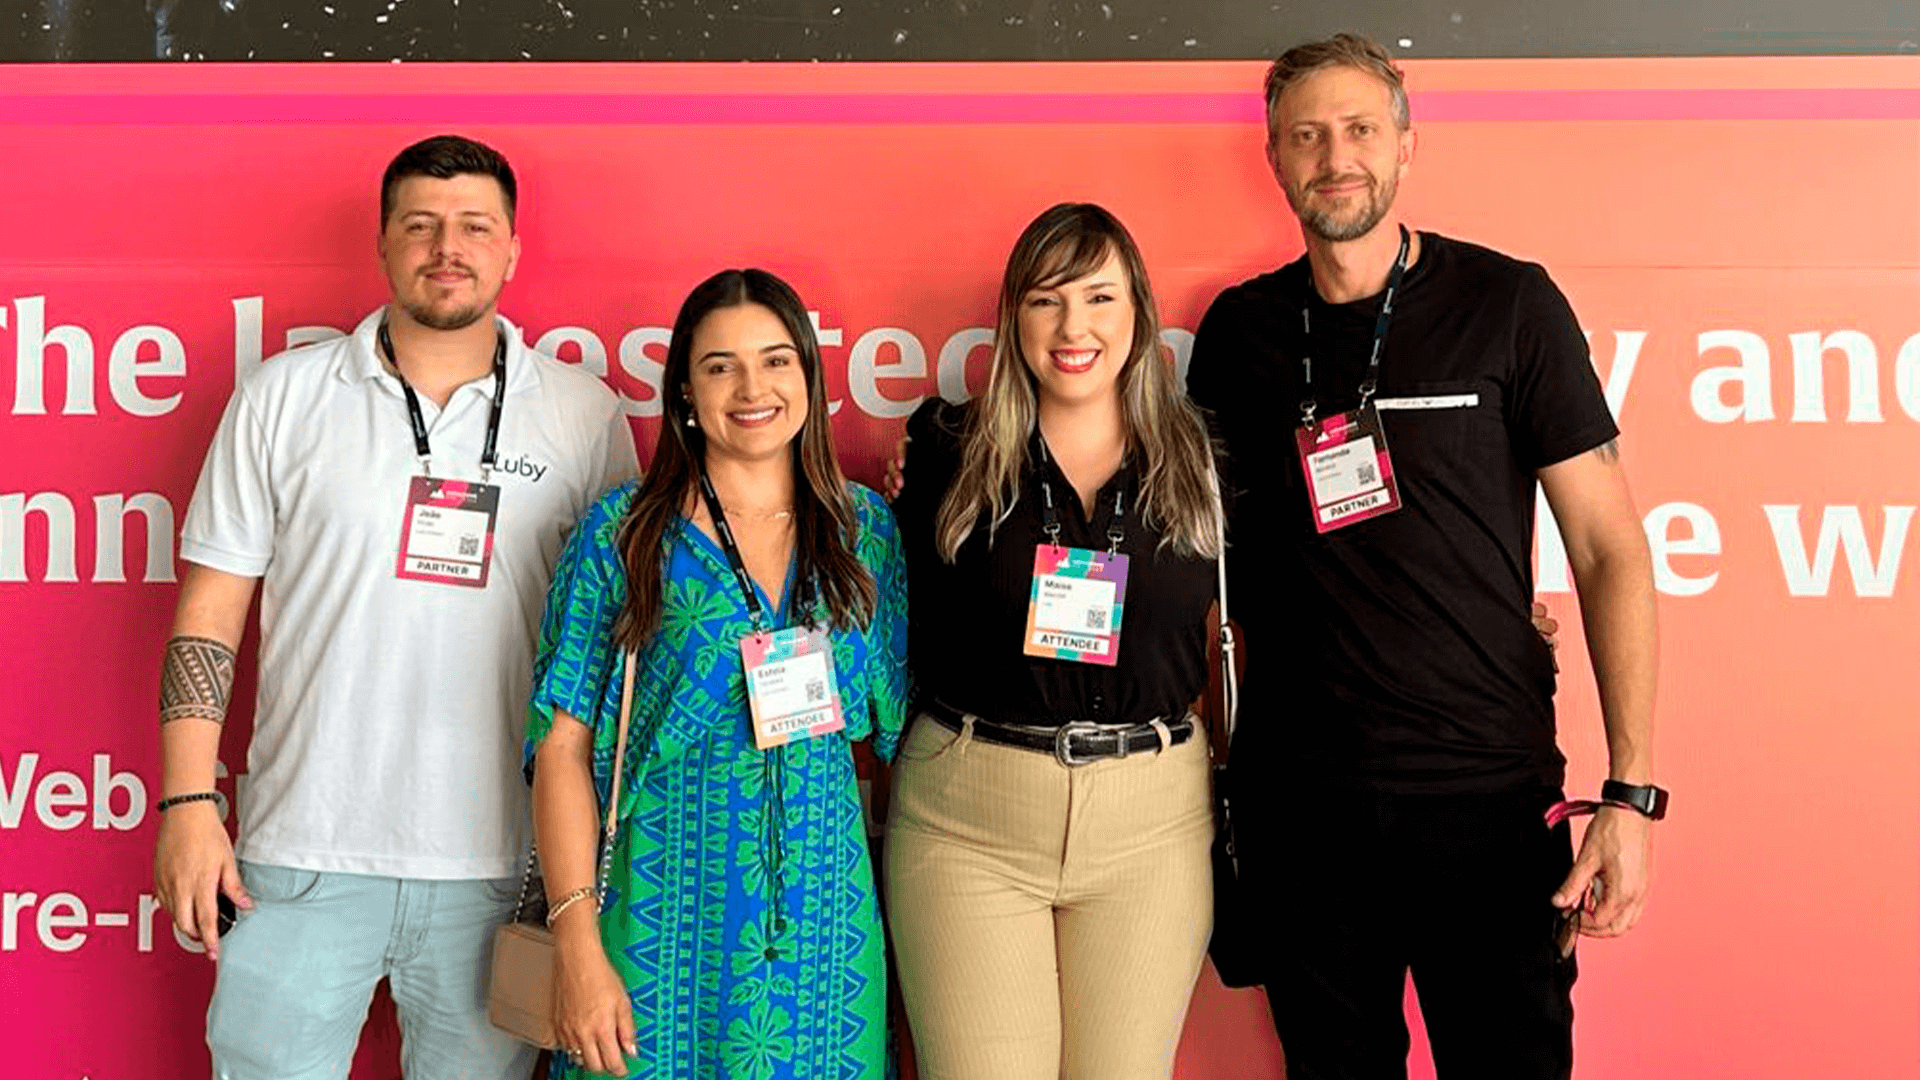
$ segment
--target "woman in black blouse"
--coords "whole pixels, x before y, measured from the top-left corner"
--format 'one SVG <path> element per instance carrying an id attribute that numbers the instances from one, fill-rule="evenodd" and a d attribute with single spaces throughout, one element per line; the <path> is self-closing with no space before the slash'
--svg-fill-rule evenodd
<path id="1" fill-rule="evenodd" d="M 910 420 L 911 478 L 895 505 L 911 569 L 910 652 L 918 691 L 917 714 L 900 752 L 886 848 L 889 912 L 899 971 L 924 1080 L 1165 1079 L 1206 945 L 1210 916 L 1208 756 L 1205 733 L 1187 710 L 1207 684 L 1206 615 L 1215 595 L 1216 532 L 1207 428 L 1160 351 L 1155 303 L 1136 244 L 1116 219 L 1098 206 L 1066 203 L 1043 212 L 1018 239 L 1002 281 L 993 365 L 984 394 L 964 407 L 932 400 Z"/>

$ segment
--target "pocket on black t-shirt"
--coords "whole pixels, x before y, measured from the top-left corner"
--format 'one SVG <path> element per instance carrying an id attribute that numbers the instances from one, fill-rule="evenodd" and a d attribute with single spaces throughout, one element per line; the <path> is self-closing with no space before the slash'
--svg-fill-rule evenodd
<path id="1" fill-rule="evenodd" d="M 1396 472 L 1429 472 L 1483 444 L 1491 437 L 1505 438 L 1498 385 L 1488 380 L 1403 383 L 1375 399 Z"/>

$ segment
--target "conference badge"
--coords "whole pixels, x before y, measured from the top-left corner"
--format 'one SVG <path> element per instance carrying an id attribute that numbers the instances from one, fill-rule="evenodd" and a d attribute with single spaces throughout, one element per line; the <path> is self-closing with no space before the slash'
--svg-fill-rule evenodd
<path id="1" fill-rule="evenodd" d="M 1397 510 L 1401 506 L 1386 440 L 1375 408 L 1370 402 L 1360 408 L 1300 427 L 1295 434 L 1317 532 L 1322 534 Z"/>
<path id="2" fill-rule="evenodd" d="M 1111 666 L 1116 665 L 1129 561 L 1128 555 L 1044 543 L 1037 545 L 1023 651 L 1027 655 Z"/>
<path id="3" fill-rule="evenodd" d="M 480 588 L 487 583 L 500 490 L 497 485 L 416 475 L 411 482 L 403 519 L 396 576 L 403 579 Z"/>
<path id="4" fill-rule="evenodd" d="M 740 640 L 756 748 L 763 750 L 844 729 L 845 719 L 835 671 L 830 637 L 825 627 L 801 626 L 748 634 Z"/>

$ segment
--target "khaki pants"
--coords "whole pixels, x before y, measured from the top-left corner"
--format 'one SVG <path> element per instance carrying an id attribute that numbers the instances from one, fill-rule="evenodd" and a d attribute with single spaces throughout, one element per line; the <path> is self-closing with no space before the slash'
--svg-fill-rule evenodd
<path id="1" fill-rule="evenodd" d="M 1067 768 L 1047 754 L 973 740 L 923 716 L 917 718 L 898 755 L 886 846 L 887 901 L 897 965 L 922 1080 L 1166 1080 L 1170 1075 L 1190 996 L 1204 956 L 1211 920 L 1209 761 L 1203 735 L 1168 750 Z"/>

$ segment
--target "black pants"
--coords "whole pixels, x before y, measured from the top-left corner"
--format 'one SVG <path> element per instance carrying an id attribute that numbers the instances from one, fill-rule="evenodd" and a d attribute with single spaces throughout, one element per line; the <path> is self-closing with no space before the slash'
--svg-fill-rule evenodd
<path id="1" fill-rule="evenodd" d="M 1404 985 L 1411 970 L 1440 1080 L 1526 1080 L 1569 1077 L 1571 1070 L 1573 958 L 1562 959 L 1556 943 L 1557 913 L 1549 899 L 1572 865 L 1568 826 L 1548 830 L 1541 815 L 1560 794 L 1546 789 L 1489 794 L 1415 795 L 1269 782 L 1254 792 L 1234 783 L 1241 866 L 1257 904 L 1272 913 L 1266 985 L 1291 1080 L 1402 1080 L 1410 1041 L 1403 1017 Z"/>

